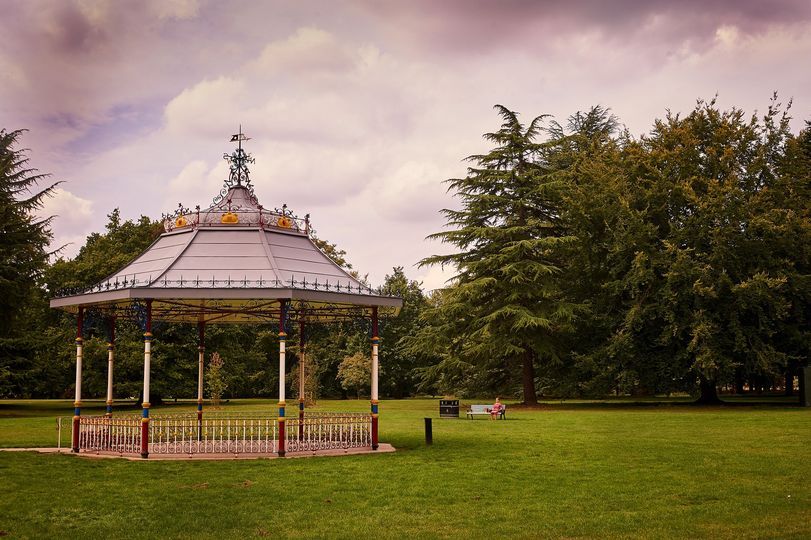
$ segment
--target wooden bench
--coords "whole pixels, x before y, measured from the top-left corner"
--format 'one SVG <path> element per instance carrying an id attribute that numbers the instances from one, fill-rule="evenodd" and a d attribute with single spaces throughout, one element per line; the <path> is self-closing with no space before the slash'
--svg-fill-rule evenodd
<path id="1" fill-rule="evenodd" d="M 477 416 L 490 416 L 491 414 L 492 405 L 470 405 L 466 414 L 469 419 L 473 419 Z M 506 406 L 502 404 L 502 406 L 497 418 L 502 419 L 506 419 L 505 414 L 506 410 Z"/>

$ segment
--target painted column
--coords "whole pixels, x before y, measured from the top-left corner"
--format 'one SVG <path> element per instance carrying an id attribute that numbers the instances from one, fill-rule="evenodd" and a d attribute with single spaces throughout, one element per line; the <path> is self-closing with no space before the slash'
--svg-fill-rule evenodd
<path id="1" fill-rule="evenodd" d="M 372 362 L 371 385 L 371 410 L 372 432 L 372 450 L 378 449 L 378 417 L 379 413 L 378 376 L 379 371 L 378 356 L 379 339 L 378 320 L 378 307 L 372 307 Z"/>
<path id="2" fill-rule="evenodd" d="M 305 388 L 305 325 L 304 321 L 300 321 L 299 328 L 299 430 L 299 440 L 303 439 L 304 432 Z"/>
<path id="3" fill-rule="evenodd" d="M 144 367 L 142 415 L 141 436 L 141 457 L 145 459 L 148 458 L 149 436 L 150 380 L 151 348 L 152 336 L 151 330 L 152 324 L 152 299 L 146 300 L 146 317 L 144 339 Z"/>
<path id="4" fill-rule="evenodd" d="M 278 453 L 279 457 L 285 457 L 285 380 L 286 364 L 285 360 L 286 340 L 285 323 L 288 305 L 288 300 L 280 300 L 279 332 L 279 401 L 278 405 L 279 409 L 279 414 L 278 423 L 279 429 L 278 434 L 279 438 L 278 443 Z"/>
<path id="5" fill-rule="evenodd" d="M 198 377 L 197 400 L 197 438 L 199 442 L 201 440 L 202 430 L 203 404 L 204 363 L 205 349 L 205 322 L 201 320 L 198 324 Z"/>
<path id="6" fill-rule="evenodd" d="M 84 308 L 79 306 L 77 318 L 77 336 L 75 340 L 76 348 L 76 367 L 75 390 L 74 409 L 72 439 L 72 451 L 78 453 L 79 451 L 79 435 L 81 408 L 82 359 L 83 355 L 83 328 Z"/>
<path id="7" fill-rule="evenodd" d="M 106 417 L 112 417 L 113 400 L 113 380 L 114 360 L 115 338 L 115 318 L 113 315 L 109 320 L 109 338 L 107 350 L 108 350 L 108 363 L 107 386 L 106 413 Z"/>
<path id="8" fill-rule="evenodd" d="M 204 375 L 205 336 L 205 323 L 202 321 L 198 323 L 198 371 L 197 406 L 197 412 L 198 420 L 202 420 L 203 408 L 203 397 Z"/>

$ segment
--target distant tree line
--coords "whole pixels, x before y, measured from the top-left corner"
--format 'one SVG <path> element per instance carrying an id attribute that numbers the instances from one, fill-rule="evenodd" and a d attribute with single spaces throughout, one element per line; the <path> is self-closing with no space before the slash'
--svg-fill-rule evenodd
<path id="1" fill-rule="evenodd" d="M 633 138 L 607 110 L 599 107 L 571 116 L 564 125 L 540 116 L 523 125 L 515 112 L 498 105 L 502 128 L 484 136 L 494 147 L 486 154 L 471 156 L 467 177 L 448 180 L 449 189 L 460 201 L 460 209 L 446 209 L 447 229 L 432 236 L 453 247 L 452 254 L 429 257 L 421 263 L 448 265 L 458 274 L 423 313 L 422 332 L 409 341 L 409 352 L 429 355 L 438 360 L 422 370 L 423 382 L 442 391 L 471 392 L 493 387 L 523 395 L 528 404 L 543 396 L 602 396 L 607 394 L 692 392 L 703 402 L 718 401 L 717 386 L 764 388 L 785 382 L 791 392 L 793 371 L 809 360 L 811 301 L 811 124 L 796 136 L 789 131 L 789 117 L 774 97 L 763 117 L 747 117 L 741 109 L 719 110 L 715 101 L 701 102 L 687 115 L 670 114 L 655 122 L 649 134 Z"/>
<path id="2" fill-rule="evenodd" d="M 738 390 L 785 385 L 798 366 L 808 363 L 811 309 L 809 184 L 811 180 L 811 123 L 797 135 L 790 131 L 788 114 L 774 98 L 763 117 L 747 117 L 740 109 L 720 110 L 714 101 L 700 101 L 688 115 L 666 114 L 644 137 L 632 137 L 609 111 L 599 107 L 575 114 L 562 124 L 542 115 L 522 124 L 517 113 L 497 105 L 503 125 L 484 136 L 493 149 L 470 158 L 466 177 L 447 181 L 460 205 L 444 211 L 448 227 L 432 236 L 452 248 L 421 263 L 447 265 L 455 274 L 445 287 L 427 294 L 397 266 L 385 280 L 384 291 L 404 297 L 404 309 L 381 326 L 381 395 L 401 398 L 421 393 L 469 396 L 498 393 L 534 403 L 541 397 L 592 396 L 689 392 L 706 402 L 716 401 L 718 386 Z M 26 152 L 18 148 L 21 131 L 0 131 L 0 225 L 3 234 L 0 274 L 0 397 L 72 397 L 75 317 L 47 307 L 50 295 L 60 288 L 95 284 L 137 256 L 162 232 L 161 224 L 148 217 L 123 221 L 117 208 L 109 214 L 105 231 L 91 234 L 72 260 L 47 253 L 50 223 L 31 214 L 54 187 L 36 188 L 45 178 L 29 167 Z M 223 398 L 276 395 L 278 342 L 275 325 L 210 325 L 206 333 L 207 361 L 215 351 L 222 357 Z M 363 381 L 370 338 L 362 322 L 307 326 L 308 398 L 355 396 L 369 392 Z M 153 351 L 153 393 L 163 398 L 196 396 L 197 332 L 192 325 L 158 323 Z M 139 396 L 143 357 L 141 330 L 120 322 L 116 339 L 116 398 Z M 100 321 L 89 321 L 84 354 L 84 394 L 102 398 L 106 387 L 106 331 Z M 289 342 L 290 396 L 296 395 L 298 329 L 294 328 Z M 346 253 L 334 244 L 316 238 L 318 247 L 349 271 Z"/>

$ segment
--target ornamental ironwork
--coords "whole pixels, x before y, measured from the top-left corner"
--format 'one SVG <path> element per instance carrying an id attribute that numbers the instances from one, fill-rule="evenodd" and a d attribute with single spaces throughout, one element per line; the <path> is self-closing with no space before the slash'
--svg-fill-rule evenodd
<path id="1" fill-rule="evenodd" d="M 357 283 L 325 280 L 321 282 L 316 280 L 307 282 L 306 278 L 299 280 L 293 276 L 286 280 L 258 278 L 254 279 L 231 277 L 224 279 L 201 279 L 197 276 L 190 278 L 169 279 L 165 277 L 154 281 L 150 278 L 140 280 L 136 278 L 130 279 L 124 276 L 123 280 L 108 281 L 88 287 L 71 287 L 58 290 L 54 295 L 55 299 L 84 294 L 102 292 L 113 290 L 151 287 L 187 289 L 191 288 L 210 289 L 216 288 L 231 289 L 241 288 L 256 289 L 275 289 L 290 288 L 302 290 L 337 292 L 361 295 L 380 296 L 387 296 L 380 287 L 374 288 Z"/>
<path id="2" fill-rule="evenodd" d="M 220 192 L 212 201 L 215 206 L 224 200 L 230 188 L 237 186 L 241 186 L 246 188 L 250 194 L 252 202 L 257 203 L 253 186 L 250 181 L 248 164 L 253 164 L 255 161 L 251 154 L 246 153 L 242 147 L 242 141 L 251 140 L 244 135 L 240 126 L 239 133 L 232 136 L 229 142 L 238 142 L 238 147 L 230 154 L 226 153 L 222 156 L 229 164 L 229 177 L 225 180 L 224 185 Z"/>

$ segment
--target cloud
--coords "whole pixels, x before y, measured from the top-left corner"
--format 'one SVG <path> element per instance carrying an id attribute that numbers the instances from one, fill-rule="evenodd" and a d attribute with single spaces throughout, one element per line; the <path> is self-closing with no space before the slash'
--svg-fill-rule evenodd
<path id="1" fill-rule="evenodd" d="M 189 163 L 181 170 L 179 174 L 169 181 L 166 187 L 164 200 L 168 201 L 173 200 L 184 204 L 191 209 L 198 204 L 203 208 L 209 207 L 205 200 L 198 200 L 202 197 L 213 197 L 219 190 L 228 174 L 228 167 L 224 161 L 218 163 L 212 167 L 203 160 L 196 160 Z M 191 201 L 196 201 L 192 205 Z"/>
<path id="2" fill-rule="evenodd" d="M 245 82 L 231 77 L 222 77 L 212 80 L 204 80 L 189 88 L 185 89 L 168 103 L 164 110 L 165 125 L 168 132 L 186 137 L 201 138 L 209 138 L 230 132 L 234 127 L 234 112 L 241 109 L 247 115 L 248 111 L 244 110 Z"/>
<path id="3" fill-rule="evenodd" d="M 571 1 L 557 0 L 538 2 L 523 0 L 507 0 L 497 3 L 486 0 L 452 0 L 441 2 L 426 0 L 384 3 L 362 0 L 357 5 L 378 26 L 384 27 L 402 47 L 458 56 L 485 53 L 500 49 L 528 48 L 540 51 L 555 41 L 582 33 L 597 32 L 608 42 L 619 45 L 633 41 L 650 46 L 676 48 L 686 43 L 701 48 L 711 43 L 717 28 L 726 25 L 736 26 L 745 34 L 757 34 L 779 25 L 791 25 L 811 19 L 811 4 L 803 0 L 787 0 L 764 3 L 758 0 L 725 0 L 713 2 L 690 0 L 675 2 L 668 0 L 622 0 L 607 2 L 600 0 Z M 644 54 L 647 49 L 643 48 L 637 52 Z"/>
<path id="4" fill-rule="evenodd" d="M 422 282 L 423 288 L 426 292 L 447 287 L 448 285 L 447 281 L 455 275 L 455 269 L 446 266 L 444 269 L 438 265 L 434 265 L 419 269 L 416 280 Z"/>
<path id="5" fill-rule="evenodd" d="M 44 199 L 43 207 L 39 213 L 42 216 L 55 216 L 55 221 L 59 222 L 60 229 L 67 232 L 77 232 L 87 225 L 88 219 L 92 216 L 93 206 L 93 202 L 89 200 L 79 197 L 61 187 L 57 187 L 52 191 L 52 196 Z"/>
<path id="6" fill-rule="evenodd" d="M 148 4 L 148 9 L 157 16 L 157 18 L 162 20 L 167 19 L 175 19 L 182 20 L 194 18 L 198 15 L 200 8 L 200 2 L 197 0 L 151 0 Z"/>
<path id="7" fill-rule="evenodd" d="M 296 30 L 294 34 L 286 39 L 269 43 L 263 50 L 256 60 L 248 64 L 246 69 L 266 77 L 281 74 L 303 74 L 309 77 L 322 73 L 332 73 L 347 69 L 351 69 L 354 62 L 352 51 L 337 39 L 333 34 L 315 27 L 304 27 Z"/>
<path id="8" fill-rule="evenodd" d="M 256 157 L 251 176 L 261 203 L 270 208 L 286 203 L 299 214 L 310 213 L 318 234 L 346 249 L 353 264 L 377 283 L 397 264 L 421 273 L 429 287 L 440 286 L 437 276 L 412 264 L 444 247 L 424 240 L 445 225 L 439 209 L 457 205 L 441 181 L 465 174 L 464 157 L 489 148 L 480 135 L 499 127 L 492 105 L 499 102 L 521 113 L 523 120 L 548 112 L 558 119 L 598 103 L 611 108 L 633 133 L 643 133 L 666 109 L 691 110 L 696 98 L 720 94 L 720 102 L 750 110 L 765 107 L 773 89 L 795 100 L 798 127 L 811 102 L 811 71 L 799 68 L 801 58 L 811 56 L 810 4 L 806 2 L 668 2 L 664 0 L 603 2 L 468 1 L 375 3 L 338 0 L 327 4 L 172 2 L 116 3 L 98 0 L 34 1 L 8 4 L 0 21 L 0 117 L 12 127 L 32 128 L 25 140 L 38 169 L 54 174 L 74 196 L 93 203 L 91 215 L 71 223 L 60 218 L 53 225 L 60 239 L 103 228 L 107 212 L 119 206 L 125 219 L 171 211 L 178 204 L 207 206 L 228 174 L 221 154 L 231 151 L 230 136 L 241 124 L 251 140 L 245 146 Z"/>
<path id="9" fill-rule="evenodd" d="M 92 201 L 75 195 L 60 187 L 53 189 L 51 196 L 44 199 L 43 206 L 37 213 L 38 217 L 53 217 L 51 227 L 54 232 L 54 237 L 51 243 L 51 249 L 65 248 L 58 254 L 65 257 L 72 257 L 77 253 L 87 235 L 92 232 L 93 212 L 94 205 Z"/>

